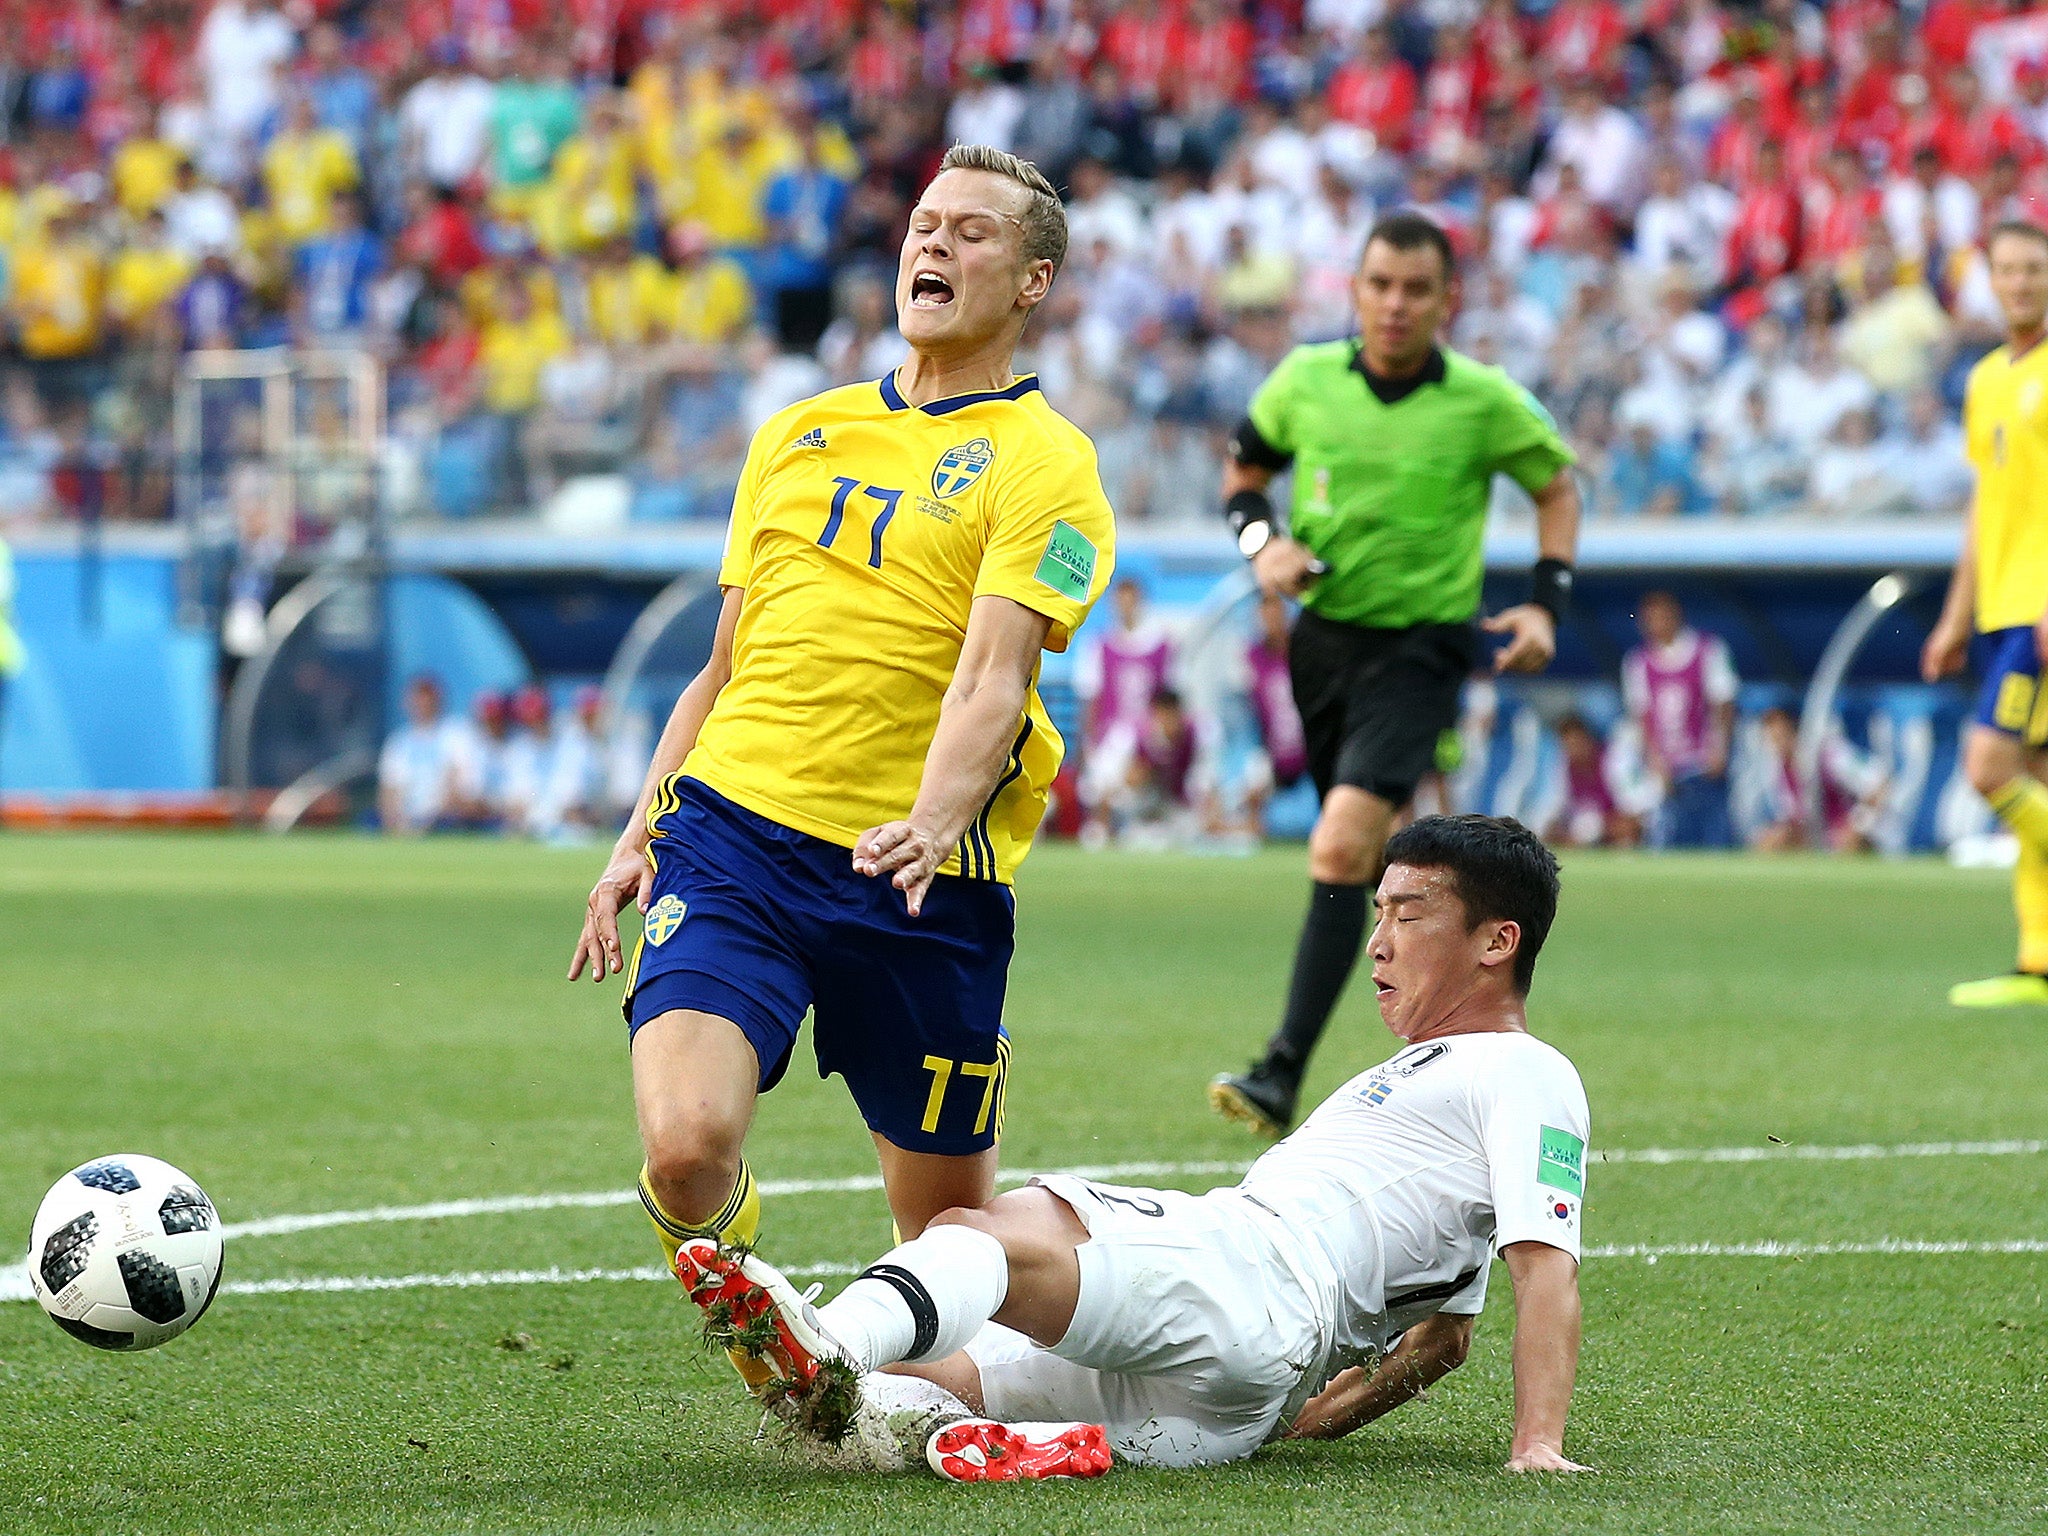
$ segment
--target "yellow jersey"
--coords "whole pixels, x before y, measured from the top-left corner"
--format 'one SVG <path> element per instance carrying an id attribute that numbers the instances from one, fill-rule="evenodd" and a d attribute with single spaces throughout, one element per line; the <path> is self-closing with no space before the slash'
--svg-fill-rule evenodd
<path id="1" fill-rule="evenodd" d="M 1051 619 L 1046 648 L 1062 652 L 1111 578 L 1115 531 L 1089 439 L 1046 404 L 1035 377 L 1020 378 L 1005 390 L 956 396 L 912 408 L 890 378 L 827 391 L 777 413 L 756 432 L 739 482 L 719 581 L 745 591 L 733 643 L 732 670 L 680 771 L 767 819 L 851 849 L 864 831 L 910 814 L 976 597 L 1003 596 Z M 1064 746 L 1033 686 L 997 789 L 940 872 L 1009 883 L 1032 844 Z"/>
<path id="2" fill-rule="evenodd" d="M 106 303 L 109 314 L 123 323 L 139 320 L 177 297 L 193 275 L 195 265 L 187 254 L 174 248 L 135 246 L 117 252 L 110 265 L 106 283 Z"/>
<path id="3" fill-rule="evenodd" d="M 29 357 L 38 360 L 80 357 L 92 353 L 101 341 L 104 318 L 104 268 L 96 251 L 76 239 L 59 245 L 33 244 L 18 254 L 12 302 L 18 319 L 21 350 Z"/>
<path id="4" fill-rule="evenodd" d="M 744 271 L 730 258 L 712 256 L 691 266 L 679 268 L 670 279 L 666 317 L 670 334 L 683 341 L 712 344 L 733 341 L 745 328 L 753 312 L 753 297 Z"/>
<path id="5" fill-rule="evenodd" d="M 2048 345 L 2037 344 L 2016 360 L 2003 345 L 1974 366 L 1968 381 L 1964 411 L 1967 452 L 1977 477 L 1972 516 L 1975 545 L 1977 628 L 1982 632 L 2036 624 L 2048 608 Z"/>
<path id="6" fill-rule="evenodd" d="M 331 198 L 354 187 L 360 178 L 354 150 L 345 136 L 333 130 L 318 130 L 304 134 L 284 133 L 274 138 L 263 159 L 263 179 L 280 236 L 289 243 L 300 244 L 328 231 L 331 225 Z"/>
<path id="7" fill-rule="evenodd" d="M 489 411 L 516 415 L 532 409 L 539 403 L 541 375 L 549 362 L 570 350 L 571 336 L 560 316 L 550 311 L 533 311 L 523 322 L 504 317 L 490 321 L 481 330 L 478 358 L 484 404 Z"/>

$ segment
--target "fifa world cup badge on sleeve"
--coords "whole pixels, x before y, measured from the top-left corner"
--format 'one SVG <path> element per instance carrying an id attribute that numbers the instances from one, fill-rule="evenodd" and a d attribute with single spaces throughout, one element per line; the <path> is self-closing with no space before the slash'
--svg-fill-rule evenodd
<path id="1" fill-rule="evenodd" d="M 658 947 L 664 944 L 680 926 L 687 912 L 686 904 L 672 893 L 662 896 L 649 910 L 645 919 L 645 932 L 648 942 Z"/>
<path id="2" fill-rule="evenodd" d="M 1583 1197 L 1583 1182 L 1585 1143 L 1580 1137 L 1568 1131 L 1545 1125 L 1541 1127 L 1537 1181 L 1561 1190 L 1573 1196 Z"/>
<path id="3" fill-rule="evenodd" d="M 1061 595 L 1075 601 L 1085 601 L 1091 586 L 1098 554 L 1093 543 L 1074 526 L 1062 520 L 1056 522 L 1043 555 L 1035 573 L 1035 580 Z"/>

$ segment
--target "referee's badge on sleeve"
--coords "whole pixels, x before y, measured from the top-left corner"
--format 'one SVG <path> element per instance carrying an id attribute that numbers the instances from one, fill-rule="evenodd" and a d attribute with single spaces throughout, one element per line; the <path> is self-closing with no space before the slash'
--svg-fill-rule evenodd
<path id="1" fill-rule="evenodd" d="M 687 913 L 686 904 L 674 893 L 663 895 L 649 910 L 645 919 L 645 933 L 648 942 L 658 947 L 664 944 L 680 926 Z"/>
<path id="2" fill-rule="evenodd" d="M 1097 552 L 1093 543 L 1071 523 L 1056 521 L 1034 576 L 1037 581 L 1063 596 L 1075 601 L 1086 601 L 1095 571 Z"/>

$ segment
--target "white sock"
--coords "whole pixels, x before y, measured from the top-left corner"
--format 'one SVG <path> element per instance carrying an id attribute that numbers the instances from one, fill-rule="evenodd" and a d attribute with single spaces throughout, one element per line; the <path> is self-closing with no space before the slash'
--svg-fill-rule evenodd
<path id="1" fill-rule="evenodd" d="M 1007 1256 L 999 1240 L 967 1226 L 947 1224 L 930 1228 L 918 1238 L 889 1251 L 820 1311 L 820 1320 L 864 1372 L 901 1361 L 923 1362 L 943 1359 L 961 1349 L 1004 1303 L 1008 1286 Z"/>

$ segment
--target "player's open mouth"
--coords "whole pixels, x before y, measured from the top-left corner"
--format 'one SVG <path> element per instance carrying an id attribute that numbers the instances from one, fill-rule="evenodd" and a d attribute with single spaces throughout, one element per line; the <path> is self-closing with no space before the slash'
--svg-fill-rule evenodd
<path id="1" fill-rule="evenodd" d="M 1389 982 L 1375 974 L 1372 979 L 1377 995 L 1383 999 L 1393 994 L 1397 989 Z"/>
<path id="2" fill-rule="evenodd" d="M 913 277 L 911 302 L 913 307 L 928 308 L 941 307 L 953 301 L 954 292 L 950 284 L 936 273 L 920 272 Z"/>

